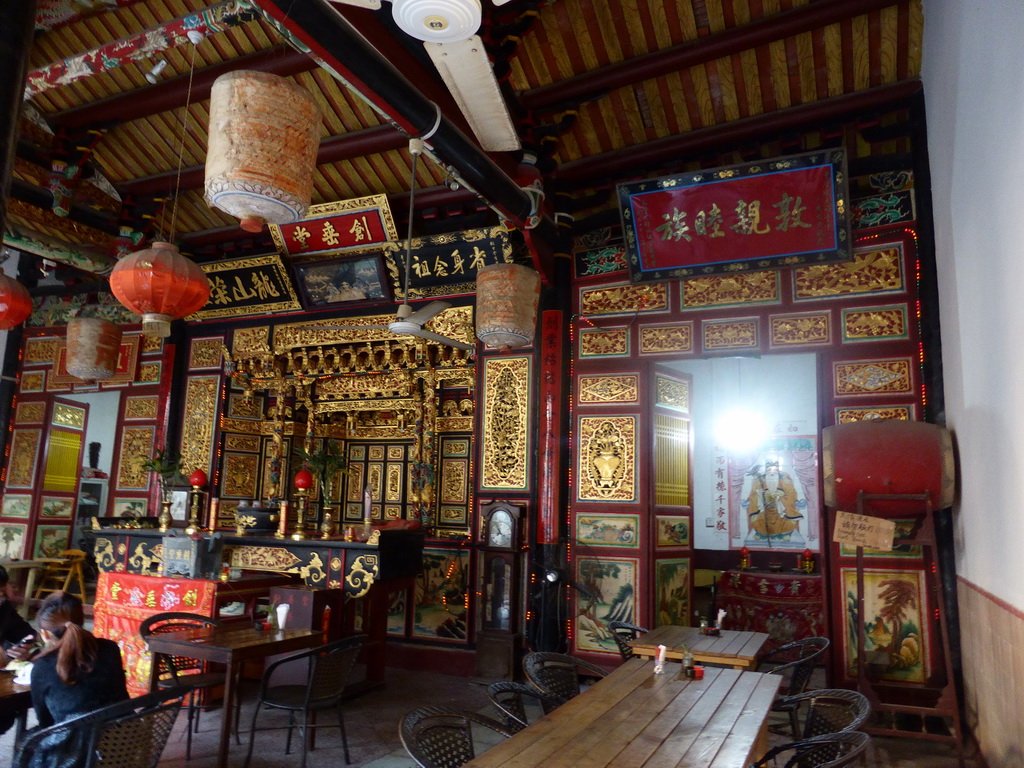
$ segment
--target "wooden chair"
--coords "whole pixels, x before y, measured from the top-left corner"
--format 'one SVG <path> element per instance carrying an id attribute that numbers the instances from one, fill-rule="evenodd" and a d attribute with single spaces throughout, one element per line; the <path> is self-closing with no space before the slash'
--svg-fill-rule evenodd
<path id="1" fill-rule="evenodd" d="M 186 731 L 186 759 L 191 759 L 192 730 L 198 731 L 199 719 L 198 689 L 208 690 L 225 685 L 226 673 L 222 671 L 209 671 L 205 662 L 185 657 L 160 655 L 159 683 L 160 689 L 184 686 L 194 689 L 189 697 L 188 708 L 188 723 Z M 153 634 L 219 626 L 220 622 L 209 617 L 185 612 L 164 612 L 147 617 L 140 625 L 139 634 L 144 639 Z M 236 733 L 237 737 L 237 714 L 236 710 Z M 231 715 L 224 712 L 225 717 Z"/>
<path id="2" fill-rule="evenodd" d="M 480 734 L 488 734 L 501 740 L 509 737 L 513 734 L 500 723 L 485 716 L 448 707 L 426 706 L 409 712 L 400 723 L 399 732 L 402 743 L 406 751 L 421 768 L 459 768 L 475 758 L 480 745 Z M 476 741 L 474 734 L 474 725 L 477 731 Z"/>
<path id="3" fill-rule="evenodd" d="M 290 753 L 292 732 L 298 726 L 303 748 L 301 762 L 302 768 L 306 766 L 308 752 L 315 749 L 315 729 L 319 727 L 335 727 L 315 724 L 317 712 L 332 709 L 336 712 L 340 729 L 346 764 L 350 764 L 350 758 L 341 703 L 349 675 L 366 640 L 367 635 L 355 635 L 332 642 L 324 646 L 299 652 L 273 662 L 265 669 L 251 723 L 248 751 L 244 765 L 248 767 L 254 747 L 257 719 L 261 708 L 280 709 L 289 712 L 285 753 Z M 276 670 L 284 664 L 308 664 L 306 684 L 271 685 L 271 680 Z M 298 723 L 295 717 L 301 713 L 303 719 Z"/>
<path id="4" fill-rule="evenodd" d="M 717 607 L 717 585 L 724 571 L 712 569 L 698 568 L 693 570 L 694 601 L 697 613 L 706 617 L 710 624 L 716 621 Z"/>
<path id="5" fill-rule="evenodd" d="M 771 749 L 759 760 L 753 764 L 750 768 L 848 768 L 856 764 L 866 750 L 870 740 L 867 734 L 859 731 L 845 731 L 781 745 Z"/>
<path id="6" fill-rule="evenodd" d="M 580 676 L 602 678 L 606 675 L 604 670 L 595 665 L 568 655 L 554 652 L 531 652 L 524 658 L 523 669 L 529 684 L 543 693 L 565 701 L 575 697 L 581 690 L 579 680 Z"/>
<path id="7" fill-rule="evenodd" d="M 530 722 L 527 711 L 527 701 L 533 701 L 545 715 L 556 709 L 563 703 L 561 699 L 547 694 L 522 683 L 506 681 L 499 681 L 488 685 L 487 694 L 492 704 L 501 712 L 503 721 L 507 729 L 512 732 L 517 732 L 525 728 Z"/>
<path id="8" fill-rule="evenodd" d="M 87 553 L 77 549 L 68 549 L 61 552 L 58 559 L 54 559 L 45 569 L 35 590 L 34 598 L 41 599 L 51 593 L 61 591 L 78 596 L 82 600 L 83 604 L 87 602 L 86 597 L 86 579 L 84 567 L 86 562 Z M 72 589 L 72 585 L 77 585 L 77 589 Z"/>
<path id="9" fill-rule="evenodd" d="M 829 647 L 829 639 L 821 637 L 813 637 L 797 640 L 783 645 L 759 659 L 759 671 L 764 664 L 778 664 L 765 672 L 784 676 L 785 681 L 772 708 L 772 712 L 785 712 L 789 714 L 791 732 L 794 738 L 799 738 L 799 726 L 795 704 L 785 701 L 786 698 L 802 693 L 806 690 L 817 661 Z"/>
<path id="10" fill-rule="evenodd" d="M 130 766 L 134 768 L 153 768 L 157 766 L 188 688 L 172 688 L 114 704 L 29 733 L 21 744 L 14 760 L 14 768 L 45 765 L 49 768 L 93 768 L 97 766 Z"/>
<path id="11" fill-rule="evenodd" d="M 805 739 L 832 733 L 856 730 L 866 721 L 871 712 L 870 702 L 864 695 L 856 691 L 844 689 L 817 689 L 800 694 L 784 697 L 780 702 L 787 706 L 786 711 L 799 712 L 806 710 L 802 728 L 799 733 L 794 733 L 794 738 Z"/>
<path id="12" fill-rule="evenodd" d="M 627 642 L 634 640 L 641 635 L 646 634 L 649 630 L 639 626 L 622 621 L 614 620 L 608 623 L 608 628 L 618 648 L 623 661 L 626 661 L 634 656 L 633 648 Z"/>

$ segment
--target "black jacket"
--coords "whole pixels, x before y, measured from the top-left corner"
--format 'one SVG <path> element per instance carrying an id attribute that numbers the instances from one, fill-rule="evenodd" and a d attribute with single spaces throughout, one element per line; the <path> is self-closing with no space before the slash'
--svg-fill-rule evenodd
<path id="1" fill-rule="evenodd" d="M 113 703 L 129 699 L 120 650 L 116 643 L 108 639 L 98 638 L 99 648 L 95 666 L 92 672 L 74 685 L 66 685 L 59 677 L 56 668 L 58 653 L 42 654 L 34 658 L 31 676 L 31 692 L 33 705 L 40 727 L 46 727 L 75 715 L 83 714 Z"/>

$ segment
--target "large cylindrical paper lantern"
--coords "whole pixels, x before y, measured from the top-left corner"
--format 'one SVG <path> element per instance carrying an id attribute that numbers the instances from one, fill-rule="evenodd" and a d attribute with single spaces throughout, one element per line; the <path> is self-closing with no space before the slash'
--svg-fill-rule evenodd
<path id="1" fill-rule="evenodd" d="M 824 501 L 827 506 L 846 511 L 856 511 L 858 491 L 873 494 L 929 494 L 933 509 L 944 509 L 953 503 L 955 491 L 955 464 L 951 433 L 941 426 L 923 422 L 887 419 L 861 421 L 828 427 L 823 430 L 823 459 Z M 921 504 L 893 501 L 873 501 L 870 509 L 896 511 L 915 507 L 920 509 Z"/>
<path id="2" fill-rule="evenodd" d="M 503 263 L 483 267 L 477 272 L 476 336 L 488 346 L 499 349 L 511 349 L 532 345 L 536 327 L 540 288 L 540 275 L 533 269 L 524 265 Z"/>
<path id="3" fill-rule="evenodd" d="M 208 204 L 239 218 L 245 231 L 259 232 L 265 223 L 282 224 L 296 221 L 305 215 L 310 204 L 321 126 L 320 110 L 310 93 L 290 80 L 276 75 L 255 71 L 239 70 L 219 76 L 212 86 L 208 147 L 205 175 L 205 193 Z"/>
<path id="4" fill-rule="evenodd" d="M 32 314 L 32 299 L 27 289 L 18 281 L 0 272 L 0 330 L 9 330 L 21 324 Z"/>
<path id="5" fill-rule="evenodd" d="M 68 321 L 67 332 L 67 345 L 66 370 L 74 377 L 89 381 L 101 381 L 111 378 L 116 371 L 122 336 L 121 328 L 114 322 L 100 318 L 73 318 Z"/>
<path id="6" fill-rule="evenodd" d="M 118 261 L 110 276 L 110 287 L 115 296 L 125 307 L 142 316 L 143 333 L 165 337 L 170 336 L 170 324 L 173 319 L 181 318 L 202 308 L 209 299 L 210 284 L 205 274 L 195 263 L 180 254 L 176 245 L 155 241 L 150 248 L 127 255 Z"/>

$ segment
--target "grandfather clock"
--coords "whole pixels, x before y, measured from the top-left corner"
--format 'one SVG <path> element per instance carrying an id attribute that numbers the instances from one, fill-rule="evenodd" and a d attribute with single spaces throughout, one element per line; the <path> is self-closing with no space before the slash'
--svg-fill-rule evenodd
<path id="1" fill-rule="evenodd" d="M 521 632 L 522 516 L 522 508 L 505 502 L 497 502 L 482 507 L 483 521 L 479 554 L 479 574 L 483 586 L 477 613 L 476 652 L 476 675 L 488 679 L 515 678 L 520 658 Z"/>

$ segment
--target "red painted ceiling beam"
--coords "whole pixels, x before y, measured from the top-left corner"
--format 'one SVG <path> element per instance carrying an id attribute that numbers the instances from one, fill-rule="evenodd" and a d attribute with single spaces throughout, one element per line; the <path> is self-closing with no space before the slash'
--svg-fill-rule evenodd
<path id="1" fill-rule="evenodd" d="M 408 146 L 408 138 L 393 126 L 389 124 L 331 137 L 321 141 L 317 157 L 317 166 L 325 165 L 357 157 L 361 157 L 404 148 Z M 144 196 L 172 193 L 174 189 L 195 189 L 205 185 L 205 165 L 195 165 L 182 169 L 179 183 L 177 170 L 131 180 L 115 185 L 122 195 Z"/>
<path id="2" fill-rule="evenodd" d="M 922 91 L 922 83 L 918 80 L 909 80 L 885 86 L 701 129 L 566 163 L 560 166 L 555 173 L 558 183 L 565 187 L 580 186 L 606 179 L 626 180 L 634 177 L 645 168 L 673 159 L 681 161 L 685 156 L 728 146 L 737 146 L 765 136 L 800 129 L 818 123 L 823 123 L 881 109 L 891 109 L 906 105 L 910 99 Z"/>
<path id="3" fill-rule="evenodd" d="M 519 100 L 523 107 L 535 113 L 563 108 L 566 104 L 591 100 L 610 90 L 627 86 L 719 59 L 894 5 L 904 4 L 908 0 L 820 0 L 793 10 L 781 13 L 662 51 L 636 57 L 520 94 Z"/>
<path id="4" fill-rule="evenodd" d="M 314 69 L 318 65 L 307 56 L 284 44 L 272 48 L 201 69 L 192 78 L 191 96 L 189 96 L 189 73 L 145 87 L 56 113 L 48 118 L 53 128 L 89 128 L 112 123 L 127 122 L 182 107 L 189 99 L 193 102 L 208 100 L 213 83 L 222 74 L 242 69 L 260 71 L 286 77 Z"/>

